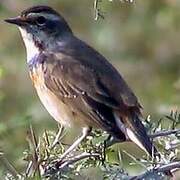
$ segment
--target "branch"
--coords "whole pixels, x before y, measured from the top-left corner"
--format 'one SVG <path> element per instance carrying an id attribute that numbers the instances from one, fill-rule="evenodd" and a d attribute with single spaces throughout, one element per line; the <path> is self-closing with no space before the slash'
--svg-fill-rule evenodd
<path id="1" fill-rule="evenodd" d="M 174 134 L 180 134 L 180 129 L 176 129 L 174 130 L 165 130 L 157 132 L 153 134 L 150 134 L 149 137 L 151 138 L 155 138 L 159 137 L 166 136 Z"/>
<path id="2" fill-rule="evenodd" d="M 180 161 L 178 162 L 174 162 L 164 165 L 163 165 L 159 167 L 155 167 L 154 169 L 147 171 L 144 173 L 140 175 L 136 176 L 130 178 L 130 180 L 137 180 L 141 179 L 152 178 L 153 176 L 157 178 L 158 179 L 163 176 L 158 173 L 162 173 L 165 174 L 179 168 L 180 168 Z"/>
<path id="3" fill-rule="evenodd" d="M 69 167 L 69 166 L 74 164 L 84 159 L 89 158 L 96 158 L 100 157 L 100 154 L 96 153 L 89 153 L 85 152 L 81 154 L 74 157 L 73 158 L 62 161 L 61 160 L 57 161 L 56 161 L 49 166 L 44 169 L 45 175 L 46 176 L 48 176 L 55 173 L 59 171 L 62 171 Z"/>
<path id="4" fill-rule="evenodd" d="M 156 172 L 167 172 L 175 169 L 179 169 L 180 167 L 180 161 L 176 162 L 174 162 L 164 165 L 163 165 L 159 167 L 154 169 Z"/>
<path id="5" fill-rule="evenodd" d="M 60 169 L 66 167 L 75 163 L 81 160 L 88 158 L 93 158 L 91 157 L 97 158 L 101 155 L 97 153 L 85 153 L 87 152 L 83 153 L 79 155 L 78 155 L 73 158 L 62 163 L 59 167 Z"/>
<path id="6" fill-rule="evenodd" d="M 104 19 L 103 13 L 102 12 L 99 6 L 99 3 L 102 1 L 100 0 L 94 0 L 94 18 L 96 21 L 100 18 L 99 17 L 103 19 Z"/>
<path id="7" fill-rule="evenodd" d="M 63 134 L 64 130 L 64 127 L 62 126 L 60 126 L 57 134 L 53 142 L 50 147 L 52 149 L 55 147 L 64 136 L 66 134 Z"/>
<path id="8" fill-rule="evenodd" d="M 10 174 L 11 172 L 11 175 L 15 178 L 21 178 L 22 177 L 20 173 L 18 173 L 18 172 L 12 164 L 7 160 L 2 152 L 0 152 L 0 158 L 1 162 L 8 171 Z"/>

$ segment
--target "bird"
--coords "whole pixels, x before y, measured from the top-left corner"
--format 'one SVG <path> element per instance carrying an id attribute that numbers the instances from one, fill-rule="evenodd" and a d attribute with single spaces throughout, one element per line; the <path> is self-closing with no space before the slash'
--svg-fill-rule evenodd
<path id="1" fill-rule="evenodd" d="M 142 108 L 136 96 L 127 84 L 117 69 L 102 55 L 96 50 L 85 42 L 81 40 L 76 36 L 63 16 L 51 7 L 42 5 L 26 8 L 19 16 L 12 18 L 5 19 L 6 22 L 17 25 L 19 29 L 26 48 L 28 69 L 33 84 L 42 103 L 51 116 L 59 123 L 65 127 L 76 128 L 80 129 L 82 133 L 77 139 L 64 153 L 61 157 L 64 158 L 77 147 L 86 136 L 90 133 L 93 128 L 101 129 L 107 132 L 113 138 L 112 142 L 118 142 L 131 141 L 133 142 L 151 156 L 157 151 L 147 133 L 147 131 L 142 122 L 143 118 L 141 110 Z"/>

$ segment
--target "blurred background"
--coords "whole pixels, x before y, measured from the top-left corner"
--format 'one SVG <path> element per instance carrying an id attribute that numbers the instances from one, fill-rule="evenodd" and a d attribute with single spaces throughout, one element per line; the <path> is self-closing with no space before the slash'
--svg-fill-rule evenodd
<path id="1" fill-rule="evenodd" d="M 45 4 L 53 7 L 60 12 L 67 20 L 77 36 L 87 42 L 105 56 L 120 72 L 138 97 L 143 107 L 143 113 L 145 117 L 150 114 L 152 119 L 158 119 L 164 115 L 169 114 L 170 110 L 177 110 L 180 106 L 180 30 L 180 1 L 176 0 L 153 0 L 149 1 L 137 0 L 135 4 L 121 3 L 117 0 L 112 1 L 104 0 L 99 4 L 101 9 L 104 13 L 105 19 L 94 20 L 93 0 L 80 0 L 76 1 L 72 0 L 28 0 L 0 0 L 0 152 L 3 151 L 10 161 L 14 163 L 17 168 L 23 167 L 22 155 L 27 146 L 26 136 L 30 122 L 34 127 L 39 136 L 44 129 L 51 129 L 55 131 L 57 129 L 57 125 L 48 114 L 40 102 L 30 80 L 26 63 L 26 52 L 21 38 L 17 28 L 3 22 L 3 19 L 17 15 L 23 10 L 30 6 L 38 4 Z M 1 173 L 3 169 L 0 163 Z"/>

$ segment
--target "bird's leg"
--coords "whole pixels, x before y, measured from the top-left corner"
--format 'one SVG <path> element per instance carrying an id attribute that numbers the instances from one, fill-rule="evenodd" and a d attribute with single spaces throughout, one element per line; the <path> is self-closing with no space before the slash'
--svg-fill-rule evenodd
<path id="1" fill-rule="evenodd" d="M 82 134 L 69 148 L 61 155 L 60 160 L 61 161 L 70 153 L 75 149 L 77 148 L 77 147 L 82 141 L 89 133 L 91 130 L 91 128 L 87 127 L 85 127 L 84 129 L 83 127 Z"/>
<path id="2" fill-rule="evenodd" d="M 116 138 L 115 138 L 111 135 L 110 134 L 106 140 L 104 140 L 103 152 L 103 156 L 102 161 L 104 164 L 106 157 L 106 148 L 108 148 L 114 144 L 119 142 L 120 141 Z"/>
<path id="3" fill-rule="evenodd" d="M 55 172 L 60 169 L 62 164 L 62 167 L 65 162 L 66 164 L 66 161 L 62 161 L 67 157 L 67 155 L 70 153 L 75 149 L 78 147 L 78 146 L 86 136 L 90 133 L 91 129 L 92 128 L 86 127 L 85 126 L 82 130 L 82 135 L 67 149 L 61 156 L 59 160 L 55 160 L 46 170 L 45 168 L 45 175 L 47 175 Z"/>

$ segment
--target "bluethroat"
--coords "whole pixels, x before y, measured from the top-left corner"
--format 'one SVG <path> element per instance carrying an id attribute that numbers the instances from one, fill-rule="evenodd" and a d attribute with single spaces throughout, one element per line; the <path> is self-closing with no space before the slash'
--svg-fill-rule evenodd
<path id="1" fill-rule="evenodd" d="M 126 83 L 118 71 L 98 52 L 90 46 L 75 36 L 70 27 L 63 17 L 53 9 L 47 6 L 35 6 L 25 10 L 18 16 L 14 18 L 9 18 L 4 21 L 17 25 L 20 31 L 27 50 L 27 62 L 31 79 L 41 101 L 52 117 L 58 122 L 67 127 L 76 127 L 82 129 L 82 134 L 65 152 L 62 156 L 62 158 L 66 157 L 70 152 L 76 148 L 79 144 L 88 134 L 92 128 L 100 128 L 109 133 L 113 138 L 112 142 L 132 141 L 149 154 L 152 155 L 154 147 L 142 123 L 141 107 L 135 95 Z"/>

